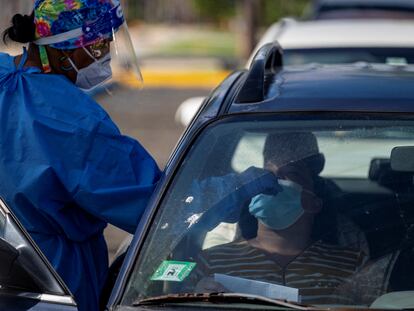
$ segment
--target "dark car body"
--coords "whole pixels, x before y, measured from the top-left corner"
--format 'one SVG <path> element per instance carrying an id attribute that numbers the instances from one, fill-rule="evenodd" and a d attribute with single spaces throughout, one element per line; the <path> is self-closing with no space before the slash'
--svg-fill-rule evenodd
<path id="1" fill-rule="evenodd" d="M 402 120 L 414 119 L 414 68 L 409 66 L 370 65 L 364 64 L 327 66 L 317 65 L 284 68 L 282 52 L 279 46 L 275 43 L 266 45 L 260 49 L 253 61 L 250 69 L 234 72 L 208 97 L 179 142 L 166 167 L 164 174 L 138 227 L 124 260 L 107 306 L 107 310 L 138 310 L 201 309 L 200 305 L 192 305 L 190 300 L 182 305 L 174 304 L 170 306 L 167 299 L 158 305 L 137 305 L 125 304 L 124 295 L 134 278 L 136 266 L 145 256 L 144 246 L 154 227 L 157 215 L 162 211 L 161 207 L 193 147 L 208 128 L 217 124 L 245 119 L 258 123 L 276 116 L 282 120 L 292 117 L 305 121 L 314 118 L 328 121 L 334 116 L 338 119 L 354 119 L 361 123 L 370 118 L 377 120 L 397 119 Z M 46 308 L 41 298 L 42 293 L 29 297 L 15 292 L 0 299 L 0 305 L 7 306 L 7 310 L 76 310 L 76 305 L 49 301 Z M 393 251 L 407 232 L 401 230 L 395 238 L 386 239 L 389 232 L 398 231 L 398 215 L 388 215 L 389 225 L 379 235 L 373 230 L 376 235 L 368 236 L 372 258 L 380 258 L 384 253 Z M 364 180 L 355 186 L 355 180 L 340 179 L 336 181 L 354 197 L 358 196 L 369 201 L 373 191 L 378 191 L 378 184 L 373 185 L 375 171 L 371 176 L 373 180 Z M 361 209 L 356 216 L 370 233 L 375 225 L 369 217 L 369 209 Z M 213 309 L 222 310 L 235 307 L 224 303 L 209 306 Z M 382 200 L 389 199 L 389 192 L 380 192 Z M 217 159 L 217 165 L 224 164 L 227 159 Z M 378 245 L 378 236 L 382 236 L 385 243 Z M 62 284 L 63 296 L 67 296 L 68 292 Z M 58 281 L 58 277 L 51 272 L 50 277 Z M 283 309 L 295 307 L 286 305 L 277 307 Z M 411 269 L 407 269 L 405 274 L 411 277 Z M 136 291 L 144 290 L 138 283 Z M 255 305 L 251 303 L 250 308 L 255 310 Z M 377 310 L 385 307 L 378 304 Z M 400 305 L 401 309 L 408 306 Z"/>
<path id="2" fill-rule="evenodd" d="M 414 75 L 412 67 L 361 64 L 329 66 L 317 65 L 283 68 L 279 45 L 269 43 L 258 52 L 249 70 L 234 72 L 208 97 L 188 128 L 170 159 L 162 181 L 149 206 L 135 235 L 108 305 L 110 310 L 131 310 L 127 307 L 119 306 L 123 293 L 138 259 L 160 204 L 165 197 L 167 189 L 171 186 L 179 169 L 195 142 L 208 126 L 223 119 L 236 120 L 242 117 L 293 114 L 303 118 L 317 116 L 329 120 L 332 114 L 340 113 L 344 118 L 357 114 L 362 119 L 369 116 L 375 116 L 381 118 L 394 117 L 403 119 L 411 117 L 414 112 L 414 90 L 412 86 Z M 375 249 L 378 258 L 387 249 Z M 396 241 L 390 240 L 388 245 L 391 249 Z M 390 224 L 394 221 L 391 216 Z M 141 310 L 138 306 L 135 310 Z"/>

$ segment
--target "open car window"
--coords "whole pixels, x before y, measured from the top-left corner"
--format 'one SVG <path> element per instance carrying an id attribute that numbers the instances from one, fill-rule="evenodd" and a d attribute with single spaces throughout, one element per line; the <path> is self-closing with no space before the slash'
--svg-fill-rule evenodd
<path id="1" fill-rule="evenodd" d="M 409 262 L 413 259 L 414 189 L 414 170 L 397 171 L 391 168 L 391 154 L 395 147 L 414 146 L 414 120 L 367 116 L 332 115 L 321 118 L 286 115 L 230 118 L 211 125 L 195 141 L 167 190 L 129 281 L 122 303 L 129 306 L 140 299 L 170 294 L 221 291 L 264 295 L 269 298 L 284 299 L 310 305 L 382 306 L 386 300 L 387 308 L 403 308 L 391 293 L 405 293 L 414 290 L 414 271 Z M 280 239 L 286 240 L 281 248 Z"/>

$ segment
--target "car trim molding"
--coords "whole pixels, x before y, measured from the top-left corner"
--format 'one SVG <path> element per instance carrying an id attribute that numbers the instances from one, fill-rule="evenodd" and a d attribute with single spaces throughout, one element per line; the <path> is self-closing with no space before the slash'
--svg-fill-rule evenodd
<path id="1" fill-rule="evenodd" d="M 31 299 L 36 300 L 47 303 L 60 304 L 68 305 L 73 306 L 77 306 L 75 301 L 74 300 L 71 296 L 63 296 L 50 294 L 46 294 L 27 292 L 19 292 L 9 291 L 5 290 L 4 292 L 2 289 L 1 294 L 3 294 L 13 296 L 15 297 Z"/>

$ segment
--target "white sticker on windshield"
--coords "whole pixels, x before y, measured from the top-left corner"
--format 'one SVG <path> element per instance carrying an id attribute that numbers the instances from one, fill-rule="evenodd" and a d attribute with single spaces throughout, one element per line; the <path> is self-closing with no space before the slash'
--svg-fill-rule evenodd
<path id="1" fill-rule="evenodd" d="M 189 275 L 196 265 L 196 263 L 176 261 L 163 261 L 162 263 L 156 271 L 151 278 L 152 281 L 165 281 L 182 282 Z"/>

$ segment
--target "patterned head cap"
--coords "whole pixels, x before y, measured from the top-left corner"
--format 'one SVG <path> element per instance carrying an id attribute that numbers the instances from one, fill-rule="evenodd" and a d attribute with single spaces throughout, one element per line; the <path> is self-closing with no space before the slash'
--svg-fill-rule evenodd
<path id="1" fill-rule="evenodd" d="M 93 44 L 102 39 L 110 39 L 115 31 L 125 22 L 119 0 L 36 0 L 34 9 L 36 32 L 36 39 L 35 43 L 39 45 L 49 45 L 58 49 L 74 49 Z"/>

